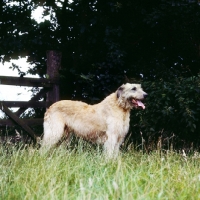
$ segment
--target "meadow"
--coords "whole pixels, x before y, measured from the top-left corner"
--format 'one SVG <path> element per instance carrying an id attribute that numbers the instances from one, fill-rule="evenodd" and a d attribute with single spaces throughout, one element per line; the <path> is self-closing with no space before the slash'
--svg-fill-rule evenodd
<path id="1" fill-rule="evenodd" d="M 62 145 L 49 153 L 43 154 L 36 148 L 31 146 L 25 147 L 20 147 L 5 145 L 1 145 L 0 150 L 0 199 L 7 200 L 65 200 L 69 199 L 76 200 L 112 200 L 117 199 L 126 200 L 139 199 L 143 200 L 154 199 L 200 199 L 200 154 L 196 152 L 190 155 L 186 155 L 181 152 L 179 153 L 172 151 L 159 152 L 155 151 L 148 154 L 137 151 L 132 147 L 125 151 L 122 151 L 119 157 L 114 160 L 108 160 L 102 153 L 100 148 L 84 144 L 80 144 L 74 148 L 67 148 Z"/>

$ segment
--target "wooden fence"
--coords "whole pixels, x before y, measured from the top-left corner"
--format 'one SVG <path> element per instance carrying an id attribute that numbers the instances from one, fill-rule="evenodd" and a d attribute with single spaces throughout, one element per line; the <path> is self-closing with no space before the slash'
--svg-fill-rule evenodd
<path id="1" fill-rule="evenodd" d="M 35 143 L 37 140 L 37 136 L 31 128 L 31 126 L 39 125 L 43 125 L 43 118 L 31 119 L 24 119 L 20 118 L 20 115 L 25 112 L 29 108 L 46 108 L 55 102 L 59 100 L 59 71 L 61 64 L 61 53 L 56 51 L 47 51 L 47 70 L 48 78 L 32 78 L 16 77 L 0 76 L 0 84 L 3 85 L 27 86 L 34 87 L 42 87 L 42 89 L 33 97 L 28 101 L 0 101 L 0 108 L 10 119 L 0 119 L 0 126 L 12 126 L 19 125 L 29 134 Z M 8 107 L 20 107 L 14 114 Z M 38 101 L 43 97 L 45 97 L 46 101 Z"/>

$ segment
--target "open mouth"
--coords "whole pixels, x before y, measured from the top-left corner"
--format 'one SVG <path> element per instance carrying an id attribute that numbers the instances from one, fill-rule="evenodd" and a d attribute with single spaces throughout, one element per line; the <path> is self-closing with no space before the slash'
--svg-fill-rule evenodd
<path id="1" fill-rule="evenodd" d="M 145 109 L 145 106 L 140 100 L 132 98 L 131 100 L 130 100 L 133 105 L 133 106 L 137 108 L 138 107 L 142 107 L 142 109 Z"/>

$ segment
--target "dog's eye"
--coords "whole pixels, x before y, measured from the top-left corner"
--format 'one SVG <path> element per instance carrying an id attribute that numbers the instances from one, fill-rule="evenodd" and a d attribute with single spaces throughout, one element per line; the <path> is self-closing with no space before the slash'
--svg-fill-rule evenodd
<path id="1" fill-rule="evenodd" d="M 132 90 L 136 91 L 136 87 L 133 87 Z"/>

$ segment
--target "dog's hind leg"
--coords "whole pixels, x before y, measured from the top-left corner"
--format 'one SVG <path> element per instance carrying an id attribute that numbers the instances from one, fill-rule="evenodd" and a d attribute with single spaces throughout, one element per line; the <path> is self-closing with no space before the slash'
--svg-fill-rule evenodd
<path id="1" fill-rule="evenodd" d="M 43 139 L 41 145 L 42 148 L 49 149 L 55 145 L 60 141 L 63 136 L 65 131 L 65 125 L 64 121 L 63 121 L 61 116 L 54 114 L 55 115 L 51 115 L 45 116 L 44 121 L 44 125 L 43 123 L 44 129 L 44 134 Z"/>

